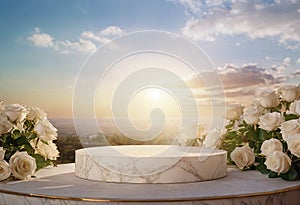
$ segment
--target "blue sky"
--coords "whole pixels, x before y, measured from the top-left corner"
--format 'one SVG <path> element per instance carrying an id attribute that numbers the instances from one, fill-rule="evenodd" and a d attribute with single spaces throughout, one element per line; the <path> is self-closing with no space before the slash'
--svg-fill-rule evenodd
<path id="1" fill-rule="evenodd" d="M 0 41 L 0 99 L 10 103 L 23 103 L 43 107 L 52 116 L 58 117 L 71 116 L 72 96 L 72 89 L 81 66 L 88 56 L 104 43 L 125 33 L 143 30 L 160 30 L 173 32 L 192 40 L 208 54 L 218 69 L 222 78 L 229 85 L 225 84 L 226 91 L 236 97 L 241 90 L 248 95 L 253 94 L 253 89 L 257 86 L 264 86 L 299 83 L 300 59 L 300 1 L 296 0 L 275 1 L 209 0 L 150 0 L 120 0 L 52 1 L 48 0 L 42 1 L 35 0 L 19 1 L 14 0 L 8 1 L 0 0 L 0 24 L 1 28 Z M 244 79 L 245 84 L 230 79 L 231 73 Z"/>

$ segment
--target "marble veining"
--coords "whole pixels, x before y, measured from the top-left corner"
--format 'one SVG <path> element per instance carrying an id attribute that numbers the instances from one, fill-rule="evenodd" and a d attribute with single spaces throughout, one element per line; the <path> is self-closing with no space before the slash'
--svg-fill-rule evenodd
<path id="1" fill-rule="evenodd" d="M 132 145 L 130 146 L 117 146 L 116 148 L 108 147 L 97 147 L 81 149 L 76 151 L 75 160 L 75 174 L 79 177 L 86 179 L 106 182 L 147 183 L 172 183 L 195 182 L 216 179 L 226 176 L 227 165 L 226 162 L 226 152 L 222 150 L 215 150 L 198 147 L 184 147 L 156 145 Z M 140 149 L 144 152 L 139 155 L 136 149 Z M 154 150 L 152 155 L 150 150 Z M 130 150 L 134 150 L 131 154 Z"/>

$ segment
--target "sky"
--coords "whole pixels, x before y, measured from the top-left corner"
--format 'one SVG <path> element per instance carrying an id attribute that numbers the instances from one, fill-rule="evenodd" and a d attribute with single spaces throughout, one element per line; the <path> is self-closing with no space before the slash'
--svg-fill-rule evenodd
<path id="1" fill-rule="evenodd" d="M 286 84 L 298 84 L 300 77 L 300 0 L 256 0 L 252 1 L 238 0 L 141 0 L 88 0 L 84 1 L 74 0 L 48 0 L 40 1 L 34 0 L 20 1 L 14 0 L 8 1 L 0 0 L 0 99 L 8 103 L 21 103 L 41 107 L 47 112 L 49 117 L 72 117 L 72 109 L 73 89 L 82 66 L 88 57 L 101 46 L 113 39 L 128 33 L 144 30 L 158 30 L 176 33 L 192 41 L 208 55 L 213 63 L 224 85 L 226 100 L 231 101 L 245 101 L 245 96 L 252 96 L 258 87 L 276 87 Z M 158 94 L 151 92 L 155 99 Z M 198 85 L 192 85 L 196 90 Z M 189 80 L 193 83 L 192 76 Z"/>

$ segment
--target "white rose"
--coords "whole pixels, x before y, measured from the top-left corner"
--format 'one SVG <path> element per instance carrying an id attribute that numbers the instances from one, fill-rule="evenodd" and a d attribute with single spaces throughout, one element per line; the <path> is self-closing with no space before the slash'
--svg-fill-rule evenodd
<path id="1" fill-rule="evenodd" d="M 242 114 L 243 108 L 245 108 L 241 105 L 237 104 L 232 104 L 228 106 L 226 110 L 226 119 L 231 120 L 238 120 Z"/>
<path id="2" fill-rule="evenodd" d="M 0 116 L 0 135 L 4 134 L 8 132 L 14 127 L 12 123 L 7 119 L 7 116 L 1 115 Z"/>
<path id="3" fill-rule="evenodd" d="M 282 114 L 277 112 L 273 112 L 271 113 L 267 113 L 263 115 L 259 118 L 260 120 L 259 122 L 260 128 L 265 130 L 270 131 L 277 129 L 283 121 L 284 120 Z"/>
<path id="4" fill-rule="evenodd" d="M 260 114 L 267 112 L 266 108 L 263 107 L 260 103 L 258 98 L 256 98 L 252 100 L 251 105 L 252 106 L 258 107 L 256 108 L 258 109 Z"/>
<path id="5" fill-rule="evenodd" d="M 248 145 L 244 145 L 243 147 L 236 147 L 232 152 L 230 155 L 231 158 L 240 169 L 248 168 L 252 166 L 254 164 L 255 160 L 255 155 L 253 151 Z"/>
<path id="6" fill-rule="evenodd" d="M 272 139 L 266 140 L 264 141 L 261 147 L 261 153 L 266 156 L 270 155 L 273 151 L 282 151 L 283 149 L 282 143 L 280 142 L 281 141 L 275 138 L 270 138 Z"/>
<path id="7" fill-rule="evenodd" d="M 258 107 L 254 105 L 244 109 L 243 117 L 246 123 L 249 124 L 254 125 L 252 124 L 257 124 L 259 121 L 260 111 Z"/>
<path id="8" fill-rule="evenodd" d="M 59 155 L 59 151 L 57 150 L 57 146 L 52 142 L 48 142 L 48 145 L 40 141 L 37 144 L 37 153 L 41 155 L 47 159 L 54 160 L 56 160 Z"/>
<path id="9" fill-rule="evenodd" d="M 46 119 L 46 115 L 47 116 L 45 112 L 41 109 L 37 107 L 28 107 L 29 111 L 28 116 L 27 114 L 27 119 L 30 120 Z"/>
<path id="10" fill-rule="evenodd" d="M 289 102 L 290 102 L 294 101 L 297 97 L 297 90 L 295 86 L 285 86 L 279 89 L 279 93 L 281 94 L 282 100 Z"/>
<path id="11" fill-rule="evenodd" d="M 203 143 L 205 146 L 206 147 L 213 148 L 213 149 L 219 146 L 219 145 L 221 141 L 221 134 L 219 129 L 217 128 L 214 129 L 209 132 L 205 138 L 205 139 Z"/>
<path id="12" fill-rule="evenodd" d="M 289 111 L 289 113 L 296 114 L 296 115 L 300 115 L 300 100 L 297 100 L 293 102 L 290 104 Z"/>
<path id="13" fill-rule="evenodd" d="M 26 151 L 22 152 L 18 152 L 18 151 L 10 158 L 9 162 L 13 176 L 18 179 L 25 179 L 29 178 L 35 173 L 36 167 L 36 162 L 35 158 L 31 157 Z"/>
<path id="14" fill-rule="evenodd" d="M 7 179 L 11 174 L 11 170 L 8 163 L 4 160 L 0 160 L 0 181 Z"/>
<path id="15" fill-rule="evenodd" d="M 269 170 L 276 172 L 279 174 L 284 173 L 288 171 L 291 165 L 292 160 L 289 157 L 289 156 L 281 151 L 275 151 L 270 154 L 271 155 L 266 156 L 266 160 L 264 164 L 266 165 Z"/>
<path id="16" fill-rule="evenodd" d="M 56 139 L 57 139 L 57 129 L 46 119 L 42 119 L 37 122 L 34 128 L 34 129 L 37 134 L 39 138 L 40 139 L 46 142 L 52 141 Z"/>
<path id="17" fill-rule="evenodd" d="M 23 105 L 17 104 L 12 104 L 10 105 L 6 105 L 5 108 L 4 113 L 8 118 L 11 122 L 22 122 L 26 117 L 28 113 L 27 107 L 26 109 Z"/>
<path id="18" fill-rule="evenodd" d="M 288 148 L 291 152 L 294 155 L 298 157 L 300 157 L 300 134 L 295 134 L 297 135 L 293 135 L 289 137 L 287 142 L 288 146 Z"/>
<path id="19" fill-rule="evenodd" d="M 0 146 L 0 160 L 3 160 L 5 156 L 5 151 L 2 146 L 1 148 Z"/>
<path id="20" fill-rule="evenodd" d="M 262 106 L 266 108 L 270 108 L 277 107 L 279 104 L 279 97 L 277 93 L 275 92 L 263 91 L 265 92 L 262 92 L 259 96 L 259 101 Z"/>
<path id="21" fill-rule="evenodd" d="M 299 134 L 300 132 L 300 125 L 299 120 L 295 119 L 293 120 L 291 120 L 283 122 L 280 127 L 282 135 L 282 137 L 286 142 L 291 135 Z"/>

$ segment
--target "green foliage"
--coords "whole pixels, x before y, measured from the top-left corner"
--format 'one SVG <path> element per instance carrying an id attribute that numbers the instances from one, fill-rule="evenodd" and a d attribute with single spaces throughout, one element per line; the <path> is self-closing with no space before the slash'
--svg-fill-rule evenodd
<path id="1" fill-rule="evenodd" d="M 275 178 L 280 177 L 285 180 L 292 181 L 300 178 L 300 159 L 292 154 L 288 149 L 287 142 L 282 138 L 282 134 L 280 128 L 275 129 L 277 130 L 268 131 L 260 128 L 259 124 L 253 125 L 248 124 L 244 121 L 242 115 L 239 120 L 230 120 L 226 126 L 226 133 L 224 134 L 221 148 L 228 151 L 228 164 L 234 164 L 230 157 L 231 152 L 237 147 L 240 147 L 247 144 L 253 149 L 255 156 L 255 168 L 263 174 L 268 174 L 268 178 Z M 264 141 L 271 139 L 272 138 L 276 138 L 282 143 L 283 149 L 282 151 L 287 154 L 292 161 L 289 171 L 283 174 L 279 174 L 268 169 L 265 164 L 266 157 L 261 154 L 261 147 Z M 275 108 L 262 108 L 263 112 L 259 114 L 265 113 L 270 113 L 275 112 L 282 113 L 285 122 L 294 119 L 299 119 L 299 116 L 292 114 L 287 114 L 286 110 L 288 110 L 291 103 L 281 100 L 279 106 Z"/>
<path id="2" fill-rule="evenodd" d="M 34 131 L 34 122 L 29 120 L 25 120 L 23 128 L 24 126 L 25 129 L 21 131 L 15 128 L 12 131 L 7 133 L 0 136 L 0 146 L 4 148 L 5 149 L 5 153 L 4 160 L 9 161 L 12 155 L 18 151 L 26 151 L 28 154 L 36 159 L 37 169 L 38 170 L 50 165 L 54 165 L 54 161 L 52 160 L 46 159 L 42 156 L 36 153 L 35 149 L 30 142 L 33 142 L 35 139 L 35 144 L 40 140 L 37 135 Z M 45 142 L 43 142 L 47 144 L 49 143 Z"/>
<path id="3" fill-rule="evenodd" d="M 288 172 L 284 173 L 285 174 L 280 174 L 280 177 L 285 180 L 289 181 L 293 181 L 297 179 L 298 178 L 298 174 L 296 170 L 295 171 L 294 167 L 291 167 Z"/>
<path id="4" fill-rule="evenodd" d="M 34 157 L 36 161 L 37 169 L 35 170 L 39 170 L 50 165 L 54 165 L 54 162 L 52 160 L 46 159 L 42 156 L 38 154 L 32 154 L 32 157 Z"/>

